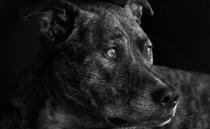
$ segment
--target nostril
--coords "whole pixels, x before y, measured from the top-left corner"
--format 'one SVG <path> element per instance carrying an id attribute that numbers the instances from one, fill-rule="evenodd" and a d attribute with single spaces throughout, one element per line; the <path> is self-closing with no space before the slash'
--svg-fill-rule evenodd
<path id="1" fill-rule="evenodd" d="M 173 99 L 173 103 L 176 105 L 179 99 L 179 95 L 177 94 L 176 94 Z"/>
<path id="2" fill-rule="evenodd" d="M 163 97 L 161 101 L 161 105 L 165 107 L 171 108 L 175 107 L 178 101 L 179 97 L 179 95 L 178 94 L 174 95 L 172 94 L 174 93 L 170 92 L 171 93 Z"/>
<path id="3" fill-rule="evenodd" d="M 162 97 L 161 102 L 160 100 L 161 105 L 166 106 L 169 102 L 170 104 L 171 98 L 171 96 L 169 95 Z"/>

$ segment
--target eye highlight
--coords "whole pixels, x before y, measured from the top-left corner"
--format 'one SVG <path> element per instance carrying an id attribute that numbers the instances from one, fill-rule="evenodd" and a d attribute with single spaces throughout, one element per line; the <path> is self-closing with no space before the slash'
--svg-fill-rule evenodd
<path id="1" fill-rule="evenodd" d="M 152 51 L 153 47 L 152 44 L 148 44 L 147 46 L 146 44 L 146 48 L 147 52 L 148 52 Z"/>
<path id="2" fill-rule="evenodd" d="M 115 59 L 117 58 L 117 50 L 115 48 L 111 48 L 106 51 L 106 56 L 110 58 Z"/>

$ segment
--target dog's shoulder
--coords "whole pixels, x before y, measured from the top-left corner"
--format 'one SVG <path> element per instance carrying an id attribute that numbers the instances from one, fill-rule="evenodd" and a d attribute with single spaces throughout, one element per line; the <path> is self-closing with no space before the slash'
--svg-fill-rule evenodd
<path id="1" fill-rule="evenodd" d="M 186 71 L 172 68 L 162 67 L 155 67 L 156 72 L 160 73 L 161 75 L 162 76 L 172 83 L 173 83 L 177 85 L 188 85 L 186 84 L 192 85 L 196 85 L 197 87 L 202 86 L 208 87 L 208 86 L 210 83 L 210 75 L 203 73 L 190 71 Z"/>

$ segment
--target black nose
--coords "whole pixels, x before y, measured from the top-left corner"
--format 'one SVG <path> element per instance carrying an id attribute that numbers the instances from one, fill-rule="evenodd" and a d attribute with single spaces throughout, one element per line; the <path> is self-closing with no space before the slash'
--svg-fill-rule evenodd
<path id="1" fill-rule="evenodd" d="M 178 91 L 171 90 L 166 88 L 162 88 L 156 91 L 152 94 L 153 100 L 160 104 L 162 106 L 167 108 L 171 108 L 175 107 L 176 103 L 177 104 L 179 97 L 178 93 L 176 92 Z"/>

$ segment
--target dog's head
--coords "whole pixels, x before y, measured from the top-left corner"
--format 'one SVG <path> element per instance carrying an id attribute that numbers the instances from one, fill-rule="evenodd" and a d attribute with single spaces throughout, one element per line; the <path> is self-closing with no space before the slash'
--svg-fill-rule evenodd
<path id="1" fill-rule="evenodd" d="M 169 122 L 175 113 L 178 97 L 176 90 L 170 84 L 166 82 L 157 74 L 152 70 L 153 61 L 152 44 L 147 36 L 140 26 L 140 20 L 144 7 L 149 13 L 153 13 L 147 1 L 145 0 L 128 1 L 119 5 L 99 2 L 98 3 L 80 2 L 71 3 L 67 1 L 60 1 L 48 3 L 29 15 L 30 19 L 36 17 L 40 22 L 40 34 L 42 42 L 49 48 L 54 50 L 54 55 L 50 64 L 46 67 L 47 75 L 43 78 L 49 81 L 47 86 L 49 93 L 53 99 L 53 103 L 61 109 L 67 114 L 69 113 L 78 116 L 76 120 L 80 121 L 89 116 L 87 120 L 80 123 L 81 127 L 86 126 L 91 127 L 91 122 L 94 123 L 94 127 L 109 126 L 114 126 L 118 127 L 143 125 L 144 126 L 160 126 Z M 95 121 L 103 121 L 100 125 Z"/>

